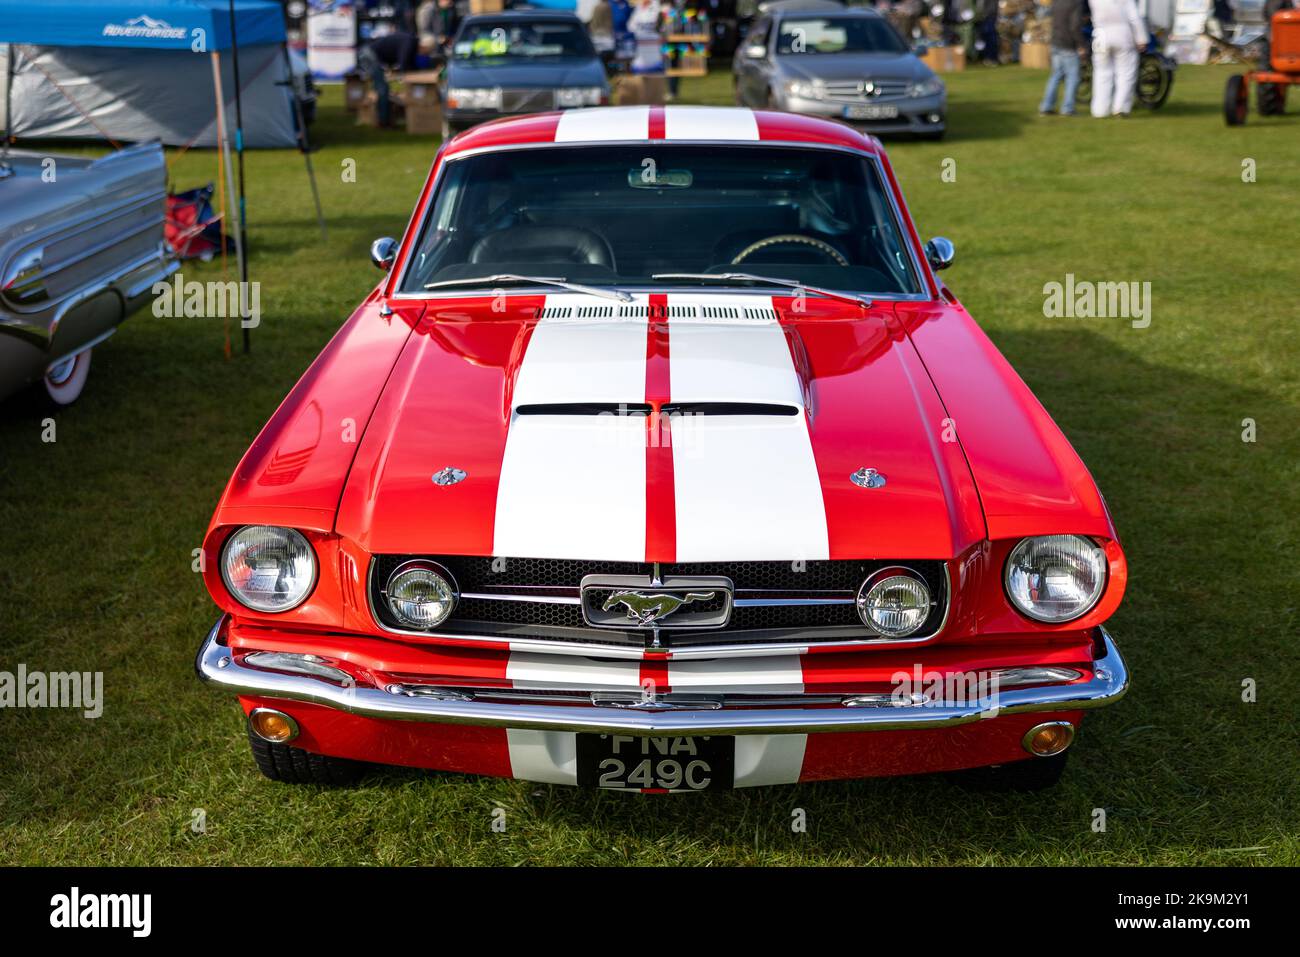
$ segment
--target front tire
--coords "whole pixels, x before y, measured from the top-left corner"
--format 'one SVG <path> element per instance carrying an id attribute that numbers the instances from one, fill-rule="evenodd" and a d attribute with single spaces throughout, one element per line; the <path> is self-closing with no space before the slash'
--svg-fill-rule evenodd
<path id="1" fill-rule="evenodd" d="M 1244 77 L 1239 74 L 1229 77 L 1225 88 L 1223 108 L 1226 123 L 1230 126 L 1243 125 L 1246 121 L 1248 106 L 1248 88 Z"/>
<path id="2" fill-rule="evenodd" d="M 1059 781 L 1068 762 L 1069 751 L 1050 757 L 1025 759 L 1003 765 L 972 769 L 958 772 L 954 776 L 957 783 L 966 790 L 995 793 L 1033 793 L 1054 787 Z"/>
<path id="3" fill-rule="evenodd" d="M 43 385 L 48 399 L 54 406 L 62 408 L 72 404 L 80 397 L 85 386 L 90 367 L 92 350 L 88 349 L 63 361 L 47 372 L 43 379 Z"/>
<path id="4" fill-rule="evenodd" d="M 360 762 L 317 754 L 287 745 L 270 743 L 258 737 L 249 729 L 248 734 L 253 757 L 261 773 L 271 780 L 284 783 L 340 786 L 352 784 L 361 776 L 366 766 Z"/>
<path id="5" fill-rule="evenodd" d="M 1258 83 L 1256 93 L 1257 112 L 1262 116 L 1268 116 L 1281 115 L 1285 113 L 1286 86 L 1282 84 L 1270 83 Z"/>

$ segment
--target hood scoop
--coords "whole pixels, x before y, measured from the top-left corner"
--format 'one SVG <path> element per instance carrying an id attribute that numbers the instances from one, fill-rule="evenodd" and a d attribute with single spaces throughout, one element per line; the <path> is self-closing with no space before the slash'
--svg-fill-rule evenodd
<path id="1" fill-rule="evenodd" d="M 715 416 L 793 416 L 800 414 L 801 410 L 799 406 L 776 403 L 726 402 L 707 402 L 668 403 L 661 406 L 660 413 L 664 415 Z M 521 416 L 547 415 L 552 416 L 651 415 L 654 407 L 647 403 L 569 402 L 565 403 L 535 403 L 517 406 L 514 412 Z"/>

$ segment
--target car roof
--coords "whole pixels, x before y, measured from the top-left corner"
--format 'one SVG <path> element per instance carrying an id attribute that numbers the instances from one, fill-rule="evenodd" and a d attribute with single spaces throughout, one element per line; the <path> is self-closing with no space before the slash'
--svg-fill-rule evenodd
<path id="1" fill-rule="evenodd" d="M 473 14 L 465 18 L 463 22 L 468 23 L 484 21 L 521 21 L 525 22 L 543 20 L 570 21 L 581 23 L 580 19 L 571 11 L 541 8 L 516 8 L 495 13 L 487 13 Z"/>
<path id="2" fill-rule="evenodd" d="M 758 111 L 740 107 L 670 105 L 666 106 L 618 106 L 550 112 L 503 118 L 476 126 L 454 138 L 445 148 L 447 156 L 474 150 L 529 145 L 663 142 L 676 143 L 743 144 L 757 142 L 779 142 L 847 148 L 871 154 L 883 153 L 879 141 L 847 125 L 831 120 L 774 111 Z"/>
<path id="3" fill-rule="evenodd" d="M 879 18 L 881 15 L 875 8 L 858 6 L 850 7 L 833 0 L 774 0 L 776 1 L 762 5 L 762 12 L 773 17 L 788 14 L 831 13 L 838 15 L 873 17 Z"/>

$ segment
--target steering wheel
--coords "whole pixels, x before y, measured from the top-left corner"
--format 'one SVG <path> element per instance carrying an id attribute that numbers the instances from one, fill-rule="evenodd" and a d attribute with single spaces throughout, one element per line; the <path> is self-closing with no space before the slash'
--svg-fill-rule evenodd
<path id="1" fill-rule="evenodd" d="M 739 265 L 755 253 L 774 245 L 789 244 L 808 246 L 840 266 L 848 266 L 849 262 L 841 253 L 828 243 L 819 239 L 799 234 L 779 234 L 755 242 L 740 251 L 731 261 L 731 265 Z"/>

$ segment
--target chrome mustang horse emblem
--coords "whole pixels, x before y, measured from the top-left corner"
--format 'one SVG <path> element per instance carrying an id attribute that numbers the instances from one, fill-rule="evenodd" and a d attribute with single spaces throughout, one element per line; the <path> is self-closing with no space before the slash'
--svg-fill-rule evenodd
<path id="1" fill-rule="evenodd" d="M 676 612 L 682 605 L 698 601 L 706 601 L 714 598 L 716 592 L 686 592 L 675 594 L 660 592 L 645 592 L 629 590 L 623 590 L 612 593 L 602 605 L 603 611 L 610 611 L 620 604 L 625 607 L 628 618 L 643 626 L 651 624 Z"/>

